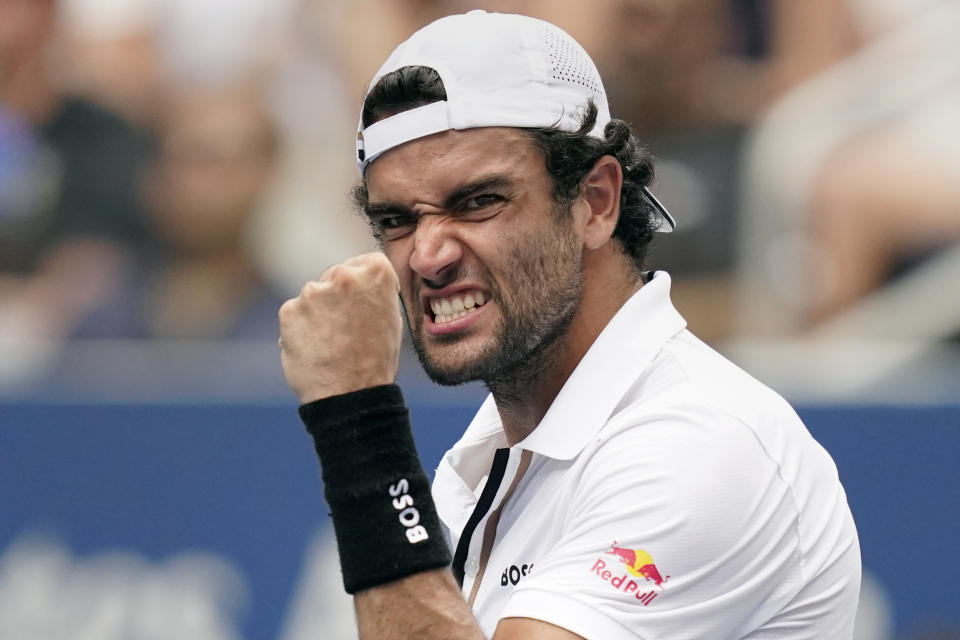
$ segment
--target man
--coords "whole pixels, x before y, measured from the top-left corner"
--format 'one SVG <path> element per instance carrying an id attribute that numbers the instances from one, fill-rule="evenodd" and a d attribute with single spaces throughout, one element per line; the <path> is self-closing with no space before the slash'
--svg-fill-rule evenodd
<path id="1" fill-rule="evenodd" d="M 673 223 L 646 192 L 653 166 L 622 121 L 611 120 L 600 78 L 586 53 L 567 34 L 544 22 L 519 16 L 473 12 L 439 20 L 413 35 L 393 53 L 374 79 L 364 102 L 356 155 L 364 180 L 355 192 L 384 250 L 331 268 L 280 309 L 282 362 L 320 456 L 347 591 L 354 594 L 361 638 L 609 639 L 614 638 L 850 638 L 859 587 L 860 565 L 857 535 L 833 464 L 785 402 L 693 337 L 669 302 L 669 275 L 644 271 L 644 253 L 656 228 L 670 229 Z M 442 385 L 482 379 L 492 394 L 437 471 L 432 500 L 413 445 L 402 396 L 394 384 L 401 336 L 397 292 L 419 357 L 428 373 Z M 448 528 L 454 550 L 451 562 L 437 514 Z"/>
<path id="2" fill-rule="evenodd" d="M 279 156 L 279 138 L 263 106 L 260 89 L 253 83 L 240 82 L 213 87 L 168 85 L 157 122 L 158 148 L 145 177 L 148 228 L 155 239 L 152 251 L 142 253 L 128 266 L 113 293 L 90 312 L 76 328 L 73 335 L 78 338 L 259 340 L 276 334 L 276 309 L 284 299 L 269 284 L 253 255 L 248 240 L 250 225 L 276 172 Z"/>
<path id="3" fill-rule="evenodd" d="M 116 115 L 64 88 L 57 46 L 58 3 L 53 0 L 0 0 L 0 287 L 0 321 L 10 339 L 0 341 L 4 364 L 21 361 L 35 364 L 45 359 L 37 345 L 53 345 L 70 332 L 76 321 L 105 298 L 124 269 L 128 252 L 142 249 L 147 238 L 143 224 L 143 206 L 138 187 L 151 145 L 147 136 Z"/>

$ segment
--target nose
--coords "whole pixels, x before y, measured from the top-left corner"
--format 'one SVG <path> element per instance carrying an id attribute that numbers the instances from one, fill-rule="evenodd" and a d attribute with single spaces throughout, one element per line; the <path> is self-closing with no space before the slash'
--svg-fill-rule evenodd
<path id="1" fill-rule="evenodd" d="M 445 278 L 451 278 L 455 275 L 457 266 L 463 255 L 463 249 L 459 241 L 451 232 L 450 225 L 446 224 L 447 219 L 444 215 L 426 214 L 420 216 L 414 235 L 414 247 L 409 260 L 410 268 L 426 280 L 438 286 L 443 286 Z"/>

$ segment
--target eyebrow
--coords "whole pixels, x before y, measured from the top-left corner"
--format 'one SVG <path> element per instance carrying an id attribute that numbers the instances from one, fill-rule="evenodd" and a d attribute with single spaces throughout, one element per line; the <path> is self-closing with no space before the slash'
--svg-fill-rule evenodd
<path id="1" fill-rule="evenodd" d="M 491 189 L 511 188 L 516 182 L 507 174 L 494 174 L 480 180 L 466 184 L 457 188 L 445 197 L 442 207 L 446 210 L 454 210 L 465 200 L 476 193 Z M 397 203 L 387 202 L 367 204 L 364 210 L 367 216 L 371 218 L 379 216 L 401 214 L 415 216 L 416 214 L 411 208 Z"/>
<path id="2" fill-rule="evenodd" d="M 403 215 L 416 216 L 415 212 L 409 208 L 398 204 L 386 202 L 384 203 L 369 204 L 364 207 L 364 211 L 367 217 L 371 219 L 392 215 Z"/>

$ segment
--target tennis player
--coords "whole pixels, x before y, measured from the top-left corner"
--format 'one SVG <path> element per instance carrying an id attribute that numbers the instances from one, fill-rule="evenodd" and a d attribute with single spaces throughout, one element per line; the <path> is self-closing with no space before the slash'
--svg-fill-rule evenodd
<path id="1" fill-rule="evenodd" d="M 691 335 L 670 300 L 670 275 L 649 269 L 644 257 L 655 232 L 672 230 L 674 221 L 649 193 L 654 165 L 624 122 L 611 118 L 602 82 L 590 57 L 569 35 L 547 23 L 527 17 L 476 12 L 436 20 L 398 47 L 375 76 L 363 103 L 355 155 L 363 179 L 353 194 L 383 248 L 331 268 L 280 309 L 282 364 L 318 453 L 338 543 L 345 589 L 353 594 L 362 639 L 722 639 L 851 638 L 860 580 L 859 540 L 834 463 L 808 432 L 788 403 Z M 432 490 L 415 452 L 402 392 L 395 384 L 403 316 L 426 373 L 445 386 L 482 379 L 491 393 L 437 470 Z"/>

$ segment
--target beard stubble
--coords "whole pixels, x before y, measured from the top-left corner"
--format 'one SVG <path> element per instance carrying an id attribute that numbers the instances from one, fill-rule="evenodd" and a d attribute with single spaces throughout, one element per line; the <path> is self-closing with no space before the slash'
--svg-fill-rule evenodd
<path id="1" fill-rule="evenodd" d="M 560 343 L 580 306 L 583 290 L 583 254 L 574 231 L 569 211 L 555 212 L 555 225 L 547 237 L 541 236 L 512 243 L 498 265 L 501 275 L 501 286 L 488 277 L 493 301 L 499 306 L 500 318 L 490 339 L 477 352 L 464 354 L 460 361 L 442 363 L 432 356 L 424 340 L 422 317 L 417 317 L 414 323 L 404 307 L 413 346 L 420 362 L 428 376 L 439 385 L 453 386 L 480 379 L 492 390 L 499 389 L 522 393 L 523 382 L 547 374 L 560 354 Z M 458 339 L 454 337 L 447 342 L 453 343 Z"/>

